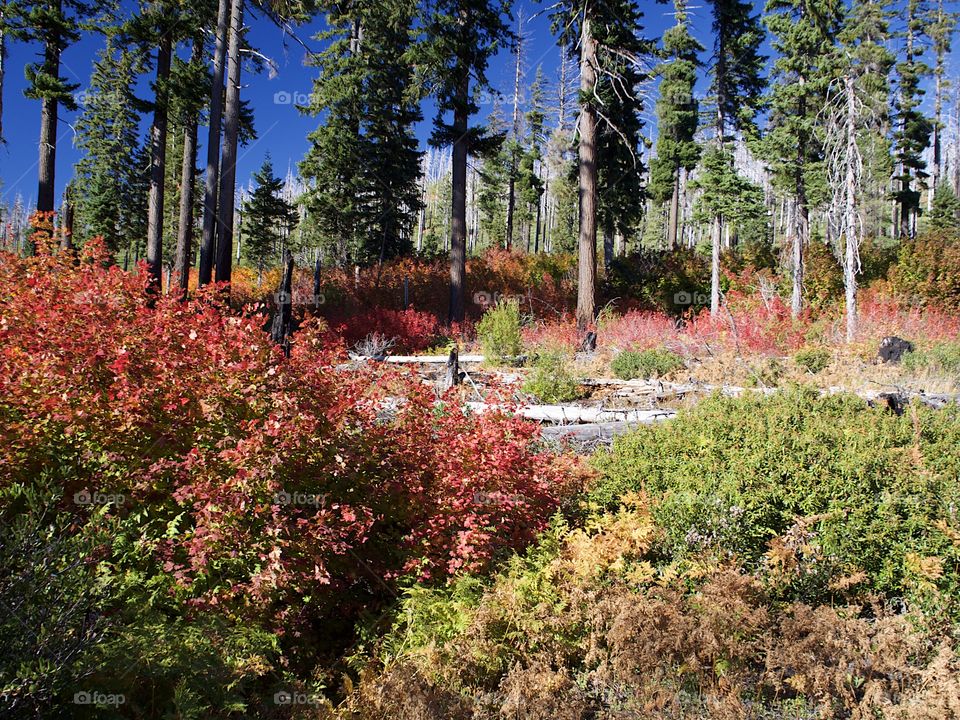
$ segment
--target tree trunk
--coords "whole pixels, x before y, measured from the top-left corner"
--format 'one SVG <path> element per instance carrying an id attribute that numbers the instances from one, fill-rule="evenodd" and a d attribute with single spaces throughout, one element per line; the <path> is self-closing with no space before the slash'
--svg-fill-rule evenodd
<path id="1" fill-rule="evenodd" d="M 292 281 L 294 262 L 292 255 L 289 251 L 285 251 L 282 260 L 283 269 L 280 284 L 277 295 L 277 309 L 272 322 L 271 333 L 272 340 L 281 347 L 285 355 L 289 357 L 290 353 L 290 337 L 292 326 Z"/>
<path id="2" fill-rule="evenodd" d="M 162 34 L 157 54 L 157 60 L 154 117 L 151 132 L 151 169 L 148 208 L 147 249 L 147 262 L 151 285 L 158 291 L 162 284 L 162 269 L 163 257 L 162 248 L 165 168 L 168 116 L 169 79 L 172 51 L 172 41 L 169 31 Z"/>
<path id="3" fill-rule="evenodd" d="M 669 213 L 667 234 L 668 248 L 673 252 L 677 246 L 679 207 L 679 169 L 675 174 L 671 199 L 669 209 Z"/>
<path id="4" fill-rule="evenodd" d="M 69 188 L 64 193 L 61 215 L 61 237 L 60 250 L 74 250 L 73 237 L 74 215 L 74 207 Z"/>
<path id="5" fill-rule="evenodd" d="M 928 210 L 932 205 L 932 198 L 940 180 L 942 163 L 941 137 L 942 117 L 942 103 L 944 63 L 944 55 L 942 43 L 938 43 L 936 56 L 935 77 L 935 90 L 933 136 L 932 140 L 933 150 L 933 166 L 931 170 L 931 184 L 928 196 Z M 937 23 L 943 23 L 943 0 L 938 0 L 937 9 Z"/>
<path id="6" fill-rule="evenodd" d="M 718 316 L 720 307 L 720 249 L 723 226 L 723 218 L 718 215 L 714 217 L 711 238 L 711 316 L 715 318 Z"/>
<path id="7" fill-rule="evenodd" d="M 508 250 L 512 248 L 514 233 L 514 221 L 516 201 L 517 150 L 519 143 L 519 98 L 521 74 L 522 40 L 520 33 L 518 33 L 516 46 L 515 79 L 513 102 L 512 125 L 512 135 L 514 144 L 511 148 L 510 169 L 508 188 L 508 195 L 505 246 Z M 521 32 L 523 19 L 521 14 L 520 20 Z"/>
<path id="8" fill-rule="evenodd" d="M 193 211 L 195 180 L 195 169 L 197 157 L 197 143 L 198 119 L 196 113 L 191 113 L 186 119 L 184 131 L 183 158 L 181 172 L 181 190 L 177 244 L 174 270 L 180 290 L 185 298 L 189 283 L 189 272 L 191 265 L 193 237 Z M 200 64 L 203 54 L 203 40 L 194 40 L 193 52 L 191 60 L 191 64 Z"/>
<path id="9" fill-rule="evenodd" d="M 596 112 L 589 94 L 593 93 L 596 80 L 596 42 L 592 34 L 590 17 L 584 17 L 581 42 L 581 94 L 579 157 L 579 210 L 580 217 L 578 271 L 577 325 L 579 334 L 583 335 L 595 318 L 596 242 L 597 238 L 597 174 L 596 141 Z"/>
<path id="10" fill-rule="evenodd" d="M 41 101 L 41 120 L 39 150 L 38 183 L 37 211 L 54 213 L 55 195 L 55 171 L 58 117 L 58 100 L 44 96 Z M 58 36 L 53 38 L 46 46 L 44 57 L 44 69 L 55 77 L 59 75 L 61 50 Z M 53 4 L 58 14 L 62 4 L 58 1 Z"/>
<path id="11" fill-rule="evenodd" d="M 855 159 L 858 153 L 856 141 L 856 123 L 857 119 L 853 79 L 848 75 L 845 79 L 845 87 L 847 103 L 846 134 L 845 204 L 844 211 L 845 241 L 844 277 L 846 308 L 846 338 L 848 342 L 854 342 L 856 336 L 858 323 L 857 304 L 857 263 L 859 243 L 859 232 L 856 202 L 857 193 L 856 164 Z"/>
<path id="12" fill-rule="evenodd" d="M 220 171 L 216 264 L 215 278 L 218 283 L 230 281 L 232 265 L 232 247 L 234 227 L 234 198 L 236 186 L 236 165 L 239 130 L 241 61 L 240 52 L 240 36 L 243 25 L 244 0 L 232 0 L 231 25 L 227 56 L 228 75 L 226 93 L 224 137 Z"/>
<path id="13" fill-rule="evenodd" d="M 4 23 L 6 19 L 6 2 L 0 1 L 0 145 L 5 144 L 3 133 L 3 94 L 5 74 L 6 46 L 6 40 L 4 27 Z"/>
<path id="14" fill-rule="evenodd" d="M 803 305 L 804 253 L 806 229 L 808 225 L 808 210 L 803 202 L 798 200 L 792 214 L 794 225 L 792 229 L 793 238 L 792 249 L 792 262 L 791 266 L 792 276 L 791 313 L 794 318 L 800 315 Z"/>
<path id="15" fill-rule="evenodd" d="M 219 0 L 216 34 L 209 124 L 207 142 L 207 153 L 204 194 L 203 226 L 199 266 L 199 285 L 203 286 L 211 281 L 215 251 L 217 215 L 217 194 L 219 182 L 219 160 L 221 144 L 221 126 L 222 116 L 224 61 L 226 50 L 230 4 L 229 0 Z"/>
<path id="16" fill-rule="evenodd" d="M 466 202 L 467 158 L 468 151 L 467 142 L 469 91 L 469 75 L 465 71 L 458 82 L 458 95 L 454 112 L 454 130 L 457 138 L 453 144 L 452 159 L 452 205 L 450 247 L 450 297 L 449 320 L 453 322 L 463 322 L 465 315 Z"/>

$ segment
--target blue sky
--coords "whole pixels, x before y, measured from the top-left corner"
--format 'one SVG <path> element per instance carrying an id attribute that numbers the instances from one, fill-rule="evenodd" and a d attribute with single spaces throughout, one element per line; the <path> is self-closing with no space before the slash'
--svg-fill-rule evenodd
<path id="1" fill-rule="evenodd" d="M 317 70 L 306 65 L 306 50 L 259 13 L 247 13 L 250 44 L 275 61 L 278 72 L 272 78 L 266 70 L 256 75 L 248 69 L 244 74 L 242 96 L 253 104 L 258 140 L 239 151 L 238 184 L 244 187 L 250 175 L 261 163 L 266 152 L 271 152 L 277 173 L 282 174 L 303 157 L 308 147 L 307 134 L 317 126 L 319 119 L 302 116 L 293 103 L 310 93 Z M 36 60 L 39 47 L 17 43 L 9 47 L 4 95 L 4 134 L 8 143 L 0 148 L 0 204 L 11 204 L 18 192 L 29 206 L 35 200 L 39 102 L 23 98 L 25 64 Z M 542 64 L 549 80 L 554 81 L 560 54 L 543 10 L 549 3 L 518 3 L 515 14 L 521 11 L 529 20 L 526 25 L 528 40 L 525 63 L 528 84 L 538 64 Z M 88 35 L 64 53 L 62 71 L 68 79 L 86 89 L 94 60 L 103 42 L 99 36 Z M 56 174 L 58 198 L 80 155 L 75 146 L 73 129 L 78 113 L 61 112 Z M 648 1 L 643 3 L 646 35 L 657 38 L 672 22 L 672 6 Z M 504 51 L 491 64 L 489 75 L 492 85 L 506 96 L 512 94 L 513 76 L 512 57 Z M 705 2 L 691 9 L 694 31 L 703 44 L 710 46 L 709 7 Z M 312 49 L 321 50 L 321 43 L 312 37 L 324 28 L 322 17 L 296 29 L 296 35 Z M 425 120 L 417 132 L 423 142 L 429 134 L 433 111 L 428 102 L 424 107 Z M 147 77 L 143 83 L 142 95 L 147 96 Z M 201 143 L 206 129 L 201 129 Z"/>

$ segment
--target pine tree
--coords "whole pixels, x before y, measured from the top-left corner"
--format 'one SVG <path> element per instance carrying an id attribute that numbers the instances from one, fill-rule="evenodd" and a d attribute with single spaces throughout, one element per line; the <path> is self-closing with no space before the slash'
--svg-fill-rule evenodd
<path id="1" fill-rule="evenodd" d="M 772 167 L 775 186 L 789 197 L 791 209 L 787 232 L 791 242 L 791 264 L 792 284 L 791 309 L 794 316 L 799 315 L 803 304 L 804 255 L 810 236 L 810 210 L 826 201 L 827 190 L 823 167 L 822 139 L 818 127 L 818 114 L 823 107 L 831 74 L 830 64 L 834 58 L 833 46 L 840 19 L 837 5 L 830 0 L 767 0 L 765 22 L 773 36 L 772 45 L 777 55 L 773 69 L 773 82 L 769 97 L 771 111 L 768 132 L 764 140 L 764 154 Z"/>
<path id="2" fill-rule="evenodd" d="M 661 52 L 665 60 L 657 70 L 660 77 L 659 97 L 656 104 L 657 128 L 657 156 L 651 161 L 649 190 L 654 201 L 661 204 L 670 201 L 667 246 L 675 249 L 677 242 L 681 169 L 689 171 L 697 164 L 701 150 L 694 139 L 697 130 L 699 107 L 693 92 L 697 77 L 698 55 L 704 47 L 691 35 L 685 0 L 675 0 L 675 25 L 663 34 Z"/>
<path id="3" fill-rule="evenodd" d="M 934 192 L 932 207 L 927 220 L 927 226 L 930 230 L 955 232 L 960 231 L 960 200 L 948 183 L 940 183 Z"/>
<path id="4" fill-rule="evenodd" d="M 530 92 L 530 104 L 525 116 L 527 128 L 526 146 L 521 155 L 518 167 L 517 182 L 517 195 L 520 202 L 519 220 L 526 229 L 525 233 L 528 247 L 531 233 L 534 237 L 534 253 L 539 250 L 541 227 L 541 210 L 545 184 L 540 175 L 543 162 L 544 126 L 545 121 L 544 102 L 544 86 L 545 82 L 542 66 L 538 66 Z M 531 222 L 534 226 L 531 232 Z"/>
<path id="5" fill-rule="evenodd" d="M 634 0 L 618 0 L 600 5 L 573 0 L 555 4 L 554 23 L 560 31 L 560 42 L 564 46 L 578 49 L 580 64 L 580 117 L 578 125 L 579 181 L 578 295 L 577 312 L 578 331 L 583 334 L 595 318 L 597 228 L 602 215 L 608 230 L 625 228 L 641 211 L 643 193 L 639 190 L 642 166 L 636 153 L 640 143 L 642 101 L 637 88 L 642 79 L 641 60 L 651 52 L 651 45 L 640 37 L 642 13 Z"/>
<path id="6" fill-rule="evenodd" d="M 79 39 L 81 23 L 93 15 L 96 6 L 79 0 L 42 0 L 35 2 L 17 0 L 8 4 L 6 11 L 9 18 L 8 27 L 16 38 L 39 43 L 43 48 L 42 62 L 26 65 L 25 72 L 28 87 L 24 90 L 25 97 L 41 101 L 41 112 L 39 150 L 37 210 L 41 212 L 53 212 L 55 208 L 55 173 L 59 110 L 61 106 L 69 110 L 76 110 L 77 106 L 73 95 L 80 85 L 68 81 L 61 73 L 61 55 L 64 50 Z"/>
<path id="7" fill-rule="evenodd" d="M 364 264 L 407 254 L 412 250 L 411 230 L 420 207 L 420 157 L 412 126 L 422 118 L 417 102 L 411 92 L 412 73 L 406 60 L 414 6 L 410 0 L 368 1 L 334 6 L 327 15 L 333 30 L 324 36 L 333 40 L 318 62 L 322 70 L 308 111 L 314 114 L 326 112 L 325 123 L 310 135 L 312 146 L 300 167 L 302 174 L 313 182 L 308 200 L 313 216 L 320 220 L 326 237 L 339 245 L 339 261 Z"/>
<path id="8" fill-rule="evenodd" d="M 752 186 L 737 174 L 730 145 L 739 133 L 753 138 L 756 134 L 755 117 L 762 104 L 762 96 L 765 86 L 761 74 L 765 60 L 759 50 L 764 38 L 758 16 L 754 15 L 752 4 L 738 0 L 712 0 L 714 47 L 709 71 L 711 80 L 709 93 L 713 114 L 714 142 L 703 164 L 699 185 L 705 191 L 699 202 L 710 215 L 711 229 L 711 312 L 715 317 L 719 310 L 720 248 L 726 223 L 743 224 L 755 219 L 755 204 L 726 196 L 717 190 L 752 192 Z"/>
<path id="9" fill-rule="evenodd" d="M 512 38 L 506 21 L 510 8 L 509 0 L 433 0 L 427 4 L 422 22 L 422 37 L 414 53 L 425 84 L 430 87 L 436 100 L 437 112 L 430 141 L 436 147 L 452 146 L 452 206 L 450 248 L 450 321 L 462 322 L 465 314 L 466 278 L 466 214 L 467 160 L 469 153 L 481 154 L 502 143 L 502 137 L 488 135 L 482 126 L 470 126 L 470 118 L 480 110 L 471 92 L 489 88 L 486 72 L 491 57 Z M 446 121 L 447 115 L 452 115 L 451 123 Z"/>
<path id="10" fill-rule="evenodd" d="M 275 176 L 271 158 L 268 152 L 258 172 L 253 174 L 253 182 L 257 185 L 243 205 L 244 221 L 241 232 L 243 237 L 242 251 L 248 263 L 257 269 L 259 282 L 265 269 L 271 265 L 271 260 L 280 256 L 280 241 L 292 228 L 298 217 L 297 209 L 282 196 L 284 184 L 283 180 Z"/>
<path id="11" fill-rule="evenodd" d="M 479 227 L 480 245 L 487 247 L 507 247 L 509 185 L 513 150 L 510 143 L 504 143 L 481 154 L 478 175 L 477 203 L 479 214 Z M 500 102 L 496 100 L 487 120 L 487 130 L 492 133 L 504 135 L 507 127 Z"/>
<path id="12" fill-rule="evenodd" d="M 896 64 L 897 90 L 894 101 L 896 116 L 896 128 L 894 135 L 898 171 L 894 179 L 899 185 L 892 195 L 899 207 L 900 237 L 913 237 L 920 205 L 921 189 L 927 176 L 922 155 L 929 143 L 934 124 L 924 115 L 920 106 L 925 92 L 922 86 L 923 81 L 930 73 L 930 69 L 922 59 L 923 53 L 921 43 L 927 19 L 927 9 L 924 0 L 908 0 L 906 7 L 906 25 L 904 33 L 904 54 L 902 60 Z"/>
<path id="13" fill-rule="evenodd" d="M 89 91 L 83 95 L 83 111 L 77 124 L 77 145 L 83 154 L 75 169 L 76 235 L 80 238 L 101 235 L 115 255 L 125 248 L 143 224 L 134 217 L 146 218 L 146 196 L 143 192 L 143 168 L 141 164 L 139 130 L 141 118 L 133 88 L 143 68 L 139 55 L 127 48 L 118 51 L 115 39 L 110 39 L 94 65 Z"/>

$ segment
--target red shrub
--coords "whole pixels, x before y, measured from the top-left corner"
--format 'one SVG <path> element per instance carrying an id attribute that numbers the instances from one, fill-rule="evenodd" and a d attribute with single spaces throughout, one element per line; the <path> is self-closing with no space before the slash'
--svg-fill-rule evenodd
<path id="1" fill-rule="evenodd" d="M 145 276 L 105 266 L 106 248 L 90 242 L 76 267 L 68 254 L 22 260 L 3 255 L 0 269 L 0 489 L 20 484 L 63 495 L 62 509 L 82 523 L 88 508 L 69 502 L 79 492 L 122 494 L 123 502 L 109 510 L 118 538 L 151 549 L 155 576 L 172 575 L 176 593 L 188 602 L 229 606 L 236 612 L 260 612 L 273 605 L 275 622 L 304 610 L 300 599 L 312 597 L 308 612 L 323 613 L 323 599 L 349 610 L 350 588 L 367 588 L 412 570 L 427 577 L 480 568 L 502 549 L 521 546 L 543 528 L 568 486 L 560 464 L 533 449 L 536 426 L 499 415 L 467 417 L 455 402 L 439 411 L 433 394 L 413 375 L 377 365 L 356 372 L 337 369 L 344 357 L 330 349 L 316 322 L 307 322 L 295 338 L 292 356 L 286 360 L 263 331 L 263 315 L 225 313 L 209 295 L 183 304 L 167 297 L 148 308 Z M 6 494 L 0 514 L 18 513 L 14 495 Z M 402 314 L 402 322 L 422 322 L 422 313 Z M 123 571 L 126 555 L 111 558 Z"/>

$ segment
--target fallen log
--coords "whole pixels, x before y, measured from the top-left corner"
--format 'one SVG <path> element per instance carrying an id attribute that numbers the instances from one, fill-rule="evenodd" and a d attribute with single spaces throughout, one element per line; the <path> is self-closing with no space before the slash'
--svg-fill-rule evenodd
<path id="1" fill-rule="evenodd" d="M 664 410 L 606 409 L 556 405 L 533 405 L 521 406 L 499 405 L 480 402 L 469 402 L 464 404 L 473 412 L 480 413 L 498 410 L 517 414 L 527 419 L 558 424 L 589 424 L 615 422 L 642 423 L 673 417 L 676 413 L 672 410 Z"/>
<path id="2" fill-rule="evenodd" d="M 356 361 L 371 361 L 384 362 L 392 364 L 446 364 L 450 357 L 446 355 L 430 356 L 371 356 L 359 355 L 351 353 L 350 359 Z M 458 358 L 459 364 L 468 363 L 480 363 L 484 362 L 484 356 L 480 355 L 463 355 Z"/>
<path id="3" fill-rule="evenodd" d="M 674 416 L 667 414 L 662 414 L 640 422 L 615 422 L 549 426 L 543 427 L 540 432 L 543 437 L 549 439 L 568 439 L 580 442 L 589 442 L 609 440 L 616 436 L 632 431 L 641 425 L 647 425 L 668 420 Z"/>

